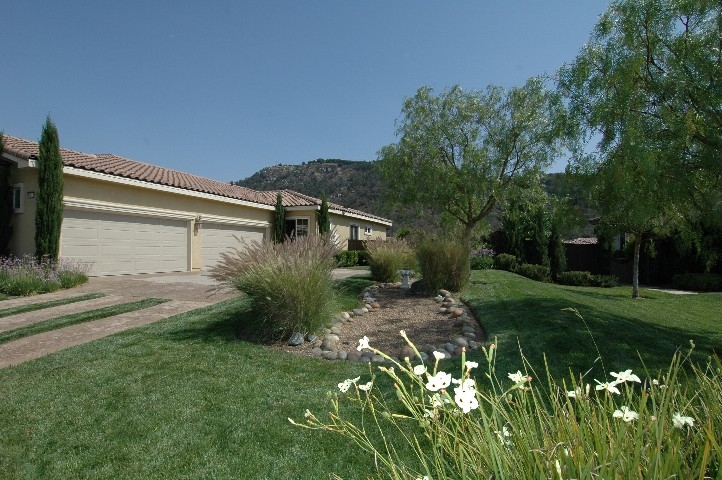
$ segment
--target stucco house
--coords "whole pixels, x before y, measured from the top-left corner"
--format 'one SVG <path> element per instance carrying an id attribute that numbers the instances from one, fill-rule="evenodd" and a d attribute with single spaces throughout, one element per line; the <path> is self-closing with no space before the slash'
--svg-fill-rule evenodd
<path id="1" fill-rule="evenodd" d="M 88 154 L 62 148 L 64 187 L 60 256 L 92 262 L 91 276 L 205 270 L 216 263 L 221 253 L 242 245 L 235 239 L 258 240 L 270 238 L 277 191 L 257 191 L 109 154 Z M 10 241 L 10 252 L 14 255 L 34 254 L 35 193 L 38 188 L 38 143 L 5 134 L 1 162 L 11 167 L 10 180 L 14 213 L 12 218 L 13 234 Z M 329 202 L 331 223 L 343 245 L 350 239 L 386 238 L 386 229 L 392 225 L 390 220 Z M 297 235 L 317 233 L 316 213 L 320 208 L 321 200 L 290 190 L 282 190 L 282 197 L 287 213 L 286 230 Z"/>

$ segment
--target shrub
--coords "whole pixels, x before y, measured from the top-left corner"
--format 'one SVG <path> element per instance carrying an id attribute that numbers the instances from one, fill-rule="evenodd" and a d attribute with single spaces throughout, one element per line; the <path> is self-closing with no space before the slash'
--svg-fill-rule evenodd
<path id="1" fill-rule="evenodd" d="M 518 262 L 516 256 L 509 254 L 498 254 L 494 259 L 494 269 L 508 271 L 514 271 L 515 268 Z"/>
<path id="2" fill-rule="evenodd" d="M 336 245 L 330 241 L 329 235 L 309 235 L 279 244 L 268 242 L 250 242 L 221 255 L 221 261 L 210 269 L 210 276 L 225 285 L 235 288 L 249 296 L 257 316 L 254 324 L 240 326 L 261 340 L 276 340 L 288 337 L 296 332 L 304 334 L 316 332 L 332 317 L 334 306 L 334 292 L 331 272 L 335 265 L 334 257 L 338 252 Z"/>
<path id="3" fill-rule="evenodd" d="M 375 460 L 374 478 L 413 479 L 459 479 L 504 478 L 515 479 L 618 478 L 635 479 L 660 478 L 718 478 L 722 472 L 719 433 L 722 429 L 722 403 L 718 400 L 722 387 L 719 358 L 712 358 L 705 367 L 695 365 L 680 353 L 674 356 L 667 371 L 640 377 L 630 371 L 610 372 L 608 379 L 592 383 L 581 374 L 560 382 L 548 373 L 536 381 L 533 367 L 522 357 L 519 370 L 500 377 L 495 367 L 498 353 L 493 343 L 482 351 L 479 362 L 465 361 L 442 364 L 436 359 L 399 362 L 369 345 L 368 338 L 362 338 L 358 348 L 385 357 L 390 364 L 363 376 L 342 381 L 331 398 L 330 413 L 320 416 L 306 409 L 303 421 L 289 420 L 294 426 L 339 434 Z M 461 368 L 455 376 L 441 368 Z M 391 445 L 392 434 L 399 433 L 399 442 Z M 401 330 L 411 349 L 418 352 Z M 389 394 L 389 383 L 395 394 Z"/>
<path id="4" fill-rule="evenodd" d="M 413 250 L 409 244 L 403 239 L 390 238 L 386 240 L 370 240 L 364 242 L 368 257 L 372 278 L 377 281 L 382 282 L 395 282 L 398 278 L 397 271 L 401 269 L 416 269 L 416 263 Z"/>
<path id="5" fill-rule="evenodd" d="M 35 257 L 27 255 L 20 258 L 8 257 L 0 259 L 0 293 L 12 296 L 26 296 L 36 294 L 53 292 L 61 288 L 70 288 L 87 282 L 90 264 L 68 259 L 61 259 L 57 262 L 38 263 Z"/>
<path id="6" fill-rule="evenodd" d="M 483 248 L 473 252 L 470 258 L 470 269 L 475 270 L 492 269 L 494 266 L 494 251 L 490 249 Z"/>
<path id="7" fill-rule="evenodd" d="M 434 239 L 428 239 L 419 243 L 416 249 L 417 259 L 427 293 L 434 293 L 441 289 L 445 289 L 455 292 L 461 291 L 466 285 L 468 277 L 467 257 L 464 246 L 453 241 Z"/>
<path id="8" fill-rule="evenodd" d="M 356 251 L 345 250 L 340 252 L 336 255 L 336 261 L 340 267 L 349 267 L 356 266 L 359 261 L 359 253 L 360 252 Z"/>
<path id="9" fill-rule="evenodd" d="M 514 271 L 518 274 L 527 278 L 538 281 L 545 282 L 551 282 L 551 275 L 550 268 L 546 266 L 542 265 L 528 264 L 525 263 L 517 265 Z"/>
<path id="10" fill-rule="evenodd" d="M 688 273 L 675 275 L 672 280 L 673 288 L 684 290 L 699 291 L 703 292 L 722 291 L 722 275 L 705 273 L 698 273 L 696 274 Z"/>
<path id="11" fill-rule="evenodd" d="M 618 281 L 617 277 L 609 275 L 593 275 L 587 271 L 566 271 L 558 274 L 557 282 L 560 284 L 573 286 L 598 287 L 610 288 L 618 285 Z"/>

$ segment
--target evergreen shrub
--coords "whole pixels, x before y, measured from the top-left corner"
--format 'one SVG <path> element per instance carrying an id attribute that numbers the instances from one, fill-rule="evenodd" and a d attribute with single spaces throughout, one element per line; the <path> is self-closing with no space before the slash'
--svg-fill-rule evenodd
<path id="1" fill-rule="evenodd" d="M 551 282 L 551 272 L 549 267 L 542 265 L 530 264 L 524 263 L 516 266 L 514 272 L 520 275 L 530 279 L 542 282 Z"/>
<path id="2" fill-rule="evenodd" d="M 335 297 L 333 288 L 332 271 L 336 264 L 335 257 L 339 249 L 330 239 L 330 235 L 308 235 L 278 244 L 271 242 L 243 242 L 242 246 L 221 254 L 221 259 L 210 271 L 210 276 L 221 283 L 245 293 L 250 297 L 255 314 L 252 325 L 241 325 L 242 329 L 264 341 L 273 341 L 290 337 L 294 333 L 314 333 L 324 326 L 334 313 Z"/>
<path id="3" fill-rule="evenodd" d="M 494 257 L 494 264 L 493 262 L 494 269 L 507 271 L 511 271 L 513 272 L 518 262 L 517 257 L 510 254 L 506 254 L 502 253 Z"/>
<path id="4" fill-rule="evenodd" d="M 617 277 L 609 275 L 593 275 L 587 271 L 569 271 L 559 273 L 557 277 L 557 283 L 572 286 L 601 287 L 610 288 L 618 285 L 618 281 Z"/>
<path id="5" fill-rule="evenodd" d="M 398 278 L 397 271 L 403 269 L 416 269 L 416 263 L 413 250 L 409 243 L 402 239 L 392 238 L 384 240 L 369 240 L 364 242 L 368 257 L 372 278 L 377 281 L 382 282 L 395 282 Z"/>
<path id="6" fill-rule="evenodd" d="M 470 268 L 473 270 L 477 270 L 492 269 L 494 266 L 494 251 L 490 249 L 483 248 L 473 252 L 470 258 Z"/>
<path id="7" fill-rule="evenodd" d="M 428 239 L 420 242 L 416 249 L 417 259 L 427 293 L 434 293 L 440 289 L 444 289 L 454 292 L 459 292 L 465 287 L 467 276 L 466 258 L 463 245 L 452 241 L 435 239 Z"/>
<path id="8" fill-rule="evenodd" d="M 707 273 L 688 273 L 675 275 L 672 280 L 673 287 L 678 289 L 705 292 L 722 291 L 722 275 Z"/>
<path id="9" fill-rule="evenodd" d="M 359 251 L 354 251 L 346 250 L 340 252 L 336 255 L 336 259 L 339 267 L 352 267 L 358 265 L 359 259 Z"/>

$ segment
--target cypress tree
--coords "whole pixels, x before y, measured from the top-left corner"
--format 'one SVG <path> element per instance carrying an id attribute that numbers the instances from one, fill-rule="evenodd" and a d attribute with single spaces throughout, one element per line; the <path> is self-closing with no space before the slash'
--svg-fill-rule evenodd
<path id="1" fill-rule="evenodd" d="M 286 237 L 285 232 L 285 223 L 286 211 L 283 206 L 281 193 L 279 192 L 277 195 L 277 199 L 275 207 L 274 216 L 274 224 L 273 243 L 278 244 L 283 243 Z"/>
<path id="2" fill-rule="evenodd" d="M 320 209 L 317 213 L 317 222 L 318 226 L 319 234 L 324 234 L 330 232 L 330 219 L 328 209 L 328 205 L 326 195 L 324 192 L 321 199 L 322 201 Z"/>
<path id="3" fill-rule="evenodd" d="M 38 180 L 39 184 L 36 197 L 37 207 L 35 219 L 35 235 L 36 257 L 39 262 L 48 261 L 54 262 L 58 260 L 63 210 L 63 169 L 58 132 L 49 115 L 44 125 L 40 139 L 38 161 L 39 167 Z"/>

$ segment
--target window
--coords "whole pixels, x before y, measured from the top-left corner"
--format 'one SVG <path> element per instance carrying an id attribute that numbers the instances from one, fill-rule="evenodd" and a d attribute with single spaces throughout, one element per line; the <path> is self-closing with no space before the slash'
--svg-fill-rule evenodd
<path id="1" fill-rule="evenodd" d="M 354 224 L 350 225 L 350 232 L 349 239 L 352 240 L 359 240 L 359 226 L 357 225 L 352 225 Z"/>
<path id="2" fill-rule="evenodd" d="M 372 227 L 368 226 L 366 226 L 364 230 L 364 235 L 368 236 L 372 235 Z"/>
<path id="3" fill-rule="evenodd" d="M 287 237 L 294 238 L 307 236 L 309 232 L 309 218 L 292 218 L 290 219 L 286 219 L 285 224 L 285 233 Z"/>
<path id="4" fill-rule="evenodd" d="M 12 204 L 14 213 L 23 213 L 23 202 L 24 184 L 16 184 L 11 187 L 12 193 Z"/>

